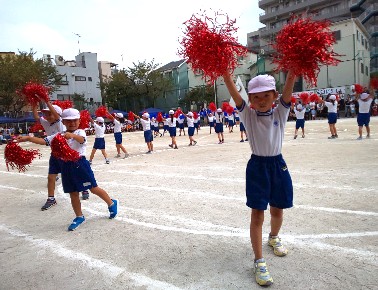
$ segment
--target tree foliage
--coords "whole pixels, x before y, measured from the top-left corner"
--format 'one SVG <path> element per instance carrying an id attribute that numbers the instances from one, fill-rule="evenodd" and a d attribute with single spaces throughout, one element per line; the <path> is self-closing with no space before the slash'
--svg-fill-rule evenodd
<path id="1" fill-rule="evenodd" d="M 34 53 L 32 49 L 30 52 L 20 52 L 17 54 L 8 54 L 0 57 L 0 107 L 2 111 L 8 111 L 19 112 L 27 105 L 24 98 L 17 93 L 27 82 L 31 81 L 41 83 L 50 88 L 52 92 L 57 90 L 59 84 L 62 79 L 62 77 L 57 71 L 55 67 L 49 62 L 45 62 L 41 59 L 34 60 L 35 51 Z"/>
<path id="2" fill-rule="evenodd" d="M 145 61 L 137 63 L 133 63 L 134 67 L 130 67 L 113 74 L 111 79 L 101 84 L 102 91 L 103 91 L 107 105 L 116 109 L 138 111 L 146 107 L 154 107 L 157 98 L 163 96 L 166 91 L 170 90 L 173 86 L 172 81 L 165 78 L 157 69 L 158 65 L 153 60 L 148 63 Z"/>
<path id="3" fill-rule="evenodd" d="M 181 107 L 187 108 L 189 109 L 191 104 L 196 104 L 201 106 L 205 103 L 209 104 L 209 103 L 214 101 L 214 97 L 215 93 L 214 88 L 212 85 L 206 85 L 204 86 L 198 86 L 191 89 L 189 91 L 185 98 L 181 99 L 179 103 Z"/>

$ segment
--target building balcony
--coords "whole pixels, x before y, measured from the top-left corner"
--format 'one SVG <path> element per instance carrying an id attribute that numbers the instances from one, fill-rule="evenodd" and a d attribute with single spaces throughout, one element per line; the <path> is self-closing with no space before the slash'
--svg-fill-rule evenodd
<path id="1" fill-rule="evenodd" d="M 369 20 L 369 18 L 370 18 L 375 15 L 378 15 L 378 3 L 374 3 L 374 4 L 368 6 L 362 14 L 358 17 L 362 24 L 363 24 Z"/>
<path id="2" fill-rule="evenodd" d="M 303 11 L 307 9 L 315 6 L 316 7 L 321 4 L 329 3 L 329 0 L 314 0 L 310 2 L 306 0 L 305 2 L 300 3 L 293 5 L 285 7 L 280 7 L 277 11 L 273 12 L 266 13 L 264 12 L 260 14 L 259 21 L 264 24 L 270 20 L 273 20 L 277 18 L 275 17 L 279 17 L 285 15 L 289 16 L 291 12 L 295 14 L 299 11 Z"/>
<path id="3" fill-rule="evenodd" d="M 278 3 L 277 2 L 277 0 L 259 0 L 259 3 L 258 4 L 261 9 L 262 9 L 267 6 L 274 4 Z"/>

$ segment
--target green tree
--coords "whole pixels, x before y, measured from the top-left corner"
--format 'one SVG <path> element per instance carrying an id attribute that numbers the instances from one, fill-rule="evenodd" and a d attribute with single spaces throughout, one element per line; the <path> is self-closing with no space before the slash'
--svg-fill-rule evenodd
<path id="1" fill-rule="evenodd" d="M 198 86 L 190 89 L 185 98 L 181 99 L 179 103 L 179 105 L 185 109 L 190 109 L 190 105 L 192 104 L 196 104 L 201 106 L 205 103 L 209 104 L 210 102 L 214 102 L 214 94 L 215 96 L 214 87 L 211 85 L 206 85 L 204 86 Z"/>
<path id="2" fill-rule="evenodd" d="M 27 82 L 32 81 L 44 84 L 44 85 L 49 87 L 52 92 L 56 91 L 62 78 L 57 71 L 55 67 L 49 62 L 45 62 L 41 59 L 34 60 L 35 51 L 34 53 L 32 49 L 30 52 L 20 52 L 17 54 L 10 54 L 0 57 L 0 106 L 1 110 L 6 111 L 20 112 L 27 104 L 24 98 L 17 93 Z"/>

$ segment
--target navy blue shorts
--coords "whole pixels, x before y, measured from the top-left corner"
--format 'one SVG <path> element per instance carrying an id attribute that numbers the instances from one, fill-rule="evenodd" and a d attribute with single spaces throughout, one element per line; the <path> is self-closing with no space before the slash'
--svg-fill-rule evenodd
<path id="1" fill-rule="evenodd" d="M 144 131 L 144 134 L 145 142 L 148 143 L 153 141 L 153 135 L 151 130 L 148 130 Z"/>
<path id="2" fill-rule="evenodd" d="M 221 123 L 216 123 L 215 126 L 215 132 L 218 133 L 223 133 L 223 124 Z"/>
<path id="3" fill-rule="evenodd" d="M 189 136 L 193 136 L 195 131 L 195 127 L 188 127 L 188 134 Z"/>
<path id="4" fill-rule="evenodd" d="M 105 139 L 103 138 L 95 138 L 95 141 L 93 147 L 95 149 L 105 149 Z"/>
<path id="5" fill-rule="evenodd" d="M 48 174 L 57 174 L 61 173 L 62 162 L 63 162 L 62 160 L 54 157 L 55 156 L 50 155 L 49 164 Z"/>
<path id="6" fill-rule="evenodd" d="M 229 120 L 228 123 L 228 124 L 230 127 L 234 126 L 234 124 L 233 120 Z"/>
<path id="7" fill-rule="evenodd" d="M 296 122 L 296 127 L 295 127 L 296 129 L 303 128 L 304 128 L 305 123 L 305 119 L 297 119 Z"/>
<path id="8" fill-rule="evenodd" d="M 171 137 L 175 137 L 176 135 L 176 127 L 169 127 L 170 138 Z"/>
<path id="9" fill-rule="evenodd" d="M 247 164 L 246 173 L 246 194 L 247 200 L 246 205 L 251 208 L 261 210 L 266 210 L 268 204 L 273 207 L 284 209 L 285 208 L 289 208 L 293 206 L 293 191 L 292 180 L 286 164 L 281 154 L 276 156 L 263 157 L 252 154 L 251 158 Z"/>
<path id="10" fill-rule="evenodd" d="M 243 123 L 241 121 L 240 124 L 240 131 L 246 131 Z"/>
<path id="11" fill-rule="evenodd" d="M 209 126 L 212 127 L 214 127 L 214 122 L 209 122 Z"/>
<path id="12" fill-rule="evenodd" d="M 179 123 L 179 129 L 184 129 L 184 123 Z"/>
<path id="13" fill-rule="evenodd" d="M 154 125 L 150 125 L 151 130 L 154 131 L 155 131 L 155 126 Z"/>
<path id="14" fill-rule="evenodd" d="M 337 122 L 337 113 L 328 113 L 328 123 L 331 124 L 336 124 Z"/>
<path id="15" fill-rule="evenodd" d="M 169 126 L 168 125 L 164 125 L 164 131 L 169 131 Z"/>
<path id="16" fill-rule="evenodd" d="M 365 126 L 369 126 L 370 120 L 370 113 L 358 113 L 357 118 L 357 122 L 359 127 Z"/>
<path id="17" fill-rule="evenodd" d="M 194 128 L 196 128 L 196 130 L 199 126 L 199 123 L 197 122 L 198 123 L 194 123 Z"/>
<path id="18" fill-rule="evenodd" d="M 238 122 L 240 121 L 240 117 L 235 117 L 235 121 Z"/>
<path id="19" fill-rule="evenodd" d="M 62 162 L 62 174 L 61 172 L 63 189 L 65 193 L 79 192 L 90 189 L 97 186 L 93 171 L 92 170 L 89 163 L 83 155 L 76 163 L 71 161 L 67 162 Z"/>
<path id="20" fill-rule="evenodd" d="M 115 137 L 116 144 L 122 144 L 122 133 L 120 132 L 116 132 L 118 133 L 114 133 L 114 137 Z"/>

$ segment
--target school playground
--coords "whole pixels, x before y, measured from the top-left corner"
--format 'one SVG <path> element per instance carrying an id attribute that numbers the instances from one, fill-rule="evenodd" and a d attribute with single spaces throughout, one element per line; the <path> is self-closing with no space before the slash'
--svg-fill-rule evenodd
<path id="1" fill-rule="evenodd" d="M 142 132 L 123 133 L 124 143 L 131 156 L 126 159 L 116 159 L 115 141 L 111 133 L 106 136 L 106 146 L 111 162 L 108 166 L 98 151 L 92 165 L 99 185 L 120 201 L 119 214 L 115 220 L 109 220 L 106 205 L 94 195 L 82 202 L 86 222 L 72 233 L 66 229 L 74 217 L 68 194 L 63 194 L 61 182 L 57 182 L 57 205 L 46 211 L 39 210 L 47 198 L 47 176 L 49 147 L 26 143 L 20 144 L 24 148 L 38 148 L 43 156 L 34 161 L 25 173 L 7 169 L 3 158 L 0 167 L 0 289 L 253 289 L 263 289 L 255 283 L 252 271 L 253 259 L 249 236 L 249 221 L 250 211 L 245 205 L 245 168 L 251 152 L 247 142 L 241 143 L 238 126 L 231 134 L 225 127 L 225 144 L 218 144 L 215 133 L 209 134 L 209 127 L 203 127 L 195 137 L 198 142 L 196 146 L 189 146 L 188 136 L 177 137 L 179 150 L 168 148 L 170 140 L 168 135 L 154 139 L 155 153 L 147 154 Z M 276 257 L 266 243 L 269 230 L 269 216 L 267 211 L 264 226 L 264 255 L 275 283 L 269 289 L 291 290 L 296 289 L 378 289 L 378 198 L 378 116 L 371 119 L 371 138 L 358 141 L 356 119 L 340 119 L 337 124 L 339 139 L 328 140 L 329 130 L 326 120 L 306 121 L 306 138 L 293 139 L 295 122 L 287 122 L 283 153 L 294 183 L 294 208 L 285 211 L 281 236 L 290 251 L 287 257 Z M 95 136 L 88 136 L 87 158 L 89 157 Z M 0 152 L 2 156 L 5 145 L 1 145 Z"/>

